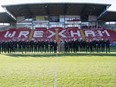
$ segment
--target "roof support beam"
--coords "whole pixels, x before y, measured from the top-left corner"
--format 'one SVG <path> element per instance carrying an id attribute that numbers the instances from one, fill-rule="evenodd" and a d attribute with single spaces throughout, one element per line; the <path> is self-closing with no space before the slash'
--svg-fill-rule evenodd
<path id="1" fill-rule="evenodd" d="M 84 21 L 88 21 L 88 19 L 85 14 L 85 10 L 87 7 L 87 5 L 85 4 L 82 9 L 81 14 L 80 12 L 81 18 L 81 20 Z"/>
<path id="2" fill-rule="evenodd" d="M 28 11 L 28 13 L 31 15 L 28 15 L 32 17 L 33 15 L 33 13 L 30 8 L 29 5 L 26 5 L 26 7 Z"/>
<path id="3" fill-rule="evenodd" d="M 46 12 L 49 16 L 50 14 L 49 9 L 49 5 L 47 4 L 45 5 L 46 11 Z"/>
<path id="4" fill-rule="evenodd" d="M 86 6 L 87 8 L 86 4 L 85 4 L 82 9 L 81 13 L 79 14 L 83 15 L 85 12 Z"/>
<path id="5" fill-rule="evenodd" d="M 68 5 L 66 4 L 64 4 L 63 14 L 66 15 L 68 7 Z"/>
<path id="6" fill-rule="evenodd" d="M 9 12 L 5 6 L 5 10 L 7 14 L 8 13 L 9 16 L 15 20 L 16 20 L 16 17 Z"/>
<path id="7" fill-rule="evenodd" d="M 107 6 L 105 10 L 97 17 L 97 20 L 105 14 L 107 13 L 107 9 L 111 6 Z"/>

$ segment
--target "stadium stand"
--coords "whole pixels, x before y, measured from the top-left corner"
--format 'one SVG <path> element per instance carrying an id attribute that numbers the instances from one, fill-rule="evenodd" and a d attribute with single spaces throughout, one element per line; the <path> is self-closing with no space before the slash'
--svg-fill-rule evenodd
<path id="1" fill-rule="evenodd" d="M 1 13 L 0 14 L 0 23 L 9 23 L 10 25 L 10 27 L 5 28 L 1 30 L 0 31 L 0 40 L 2 41 L 21 40 L 28 40 L 30 41 L 32 39 L 36 41 L 43 40 L 47 41 L 46 40 L 50 41 L 51 39 L 54 40 L 55 40 L 56 29 L 58 29 L 59 35 L 59 39 L 60 41 L 64 40 L 62 41 L 68 40 L 66 41 L 75 40 L 77 39 L 80 40 L 80 39 L 88 41 L 95 40 L 99 40 L 104 39 L 104 40 L 108 39 L 112 42 L 110 43 L 115 43 L 116 41 L 115 36 L 116 38 L 116 30 L 115 32 L 116 26 L 113 27 L 113 31 L 111 28 L 111 27 L 105 25 L 105 22 L 110 21 L 116 21 L 115 16 L 116 12 L 107 11 L 107 7 L 112 6 L 109 4 L 104 4 L 84 3 L 49 3 L 45 4 L 47 3 L 40 4 L 42 3 L 37 3 L 35 4 L 29 4 L 9 5 L 4 5 L 3 7 L 7 8 L 5 9 L 11 14 L 5 13 L 7 12 Z M 83 22 L 89 22 L 87 23 L 83 25 Z M 39 19 L 39 20 L 37 19 L 38 17 Z"/>

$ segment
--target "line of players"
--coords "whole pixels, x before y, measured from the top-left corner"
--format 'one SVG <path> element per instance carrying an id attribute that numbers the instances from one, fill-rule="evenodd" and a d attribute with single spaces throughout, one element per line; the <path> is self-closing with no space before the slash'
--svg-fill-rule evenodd
<path id="1" fill-rule="evenodd" d="M 83 40 L 77 40 L 73 41 L 75 40 L 69 41 L 67 42 L 66 40 L 64 44 L 66 44 L 64 46 L 65 52 L 79 52 L 77 51 L 84 52 L 107 52 L 105 53 L 109 52 L 110 54 L 110 41 L 109 40 L 105 40 L 101 39 L 103 40 L 89 40 L 91 41 L 85 40 L 87 41 Z"/>
<path id="2" fill-rule="evenodd" d="M 61 52 L 69 53 L 70 52 L 107 52 L 105 53 L 110 52 L 110 41 L 108 40 L 95 40 L 91 41 L 90 39 L 90 41 L 78 40 L 62 41 L 61 42 L 57 44 L 57 42 L 55 41 L 36 41 L 33 40 L 29 41 L 4 41 L 0 42 L 0 53 L 11 53 L 20 52 L 24 53 L 29 52 L 45 52 L 56 53 L 58 49 Z"/>
<path id="3" fill-rule="evenodd" d="M 55 41 L 47 42 L 49 41 L 35 41 L 33 40 L 29 41 L 25 41 L 19 40 L 21 41 L 4 41 L 0 42 L 0 53 L 11 53 L 20 52 L 24 53 L 29 52 L 48 52 L 52 53 L 52 52 L 56 53 L 57 51 L 57 42 Z"/>

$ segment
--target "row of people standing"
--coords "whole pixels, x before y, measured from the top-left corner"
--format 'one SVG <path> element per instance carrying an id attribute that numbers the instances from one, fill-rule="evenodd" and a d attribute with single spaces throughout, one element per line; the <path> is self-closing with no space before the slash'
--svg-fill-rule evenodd
<path id="1" fill-rule="evenodd" d="M 49 41 L 35 41 L 31 40 L 33 41 L 4 41 L 0 42 L 0 53 L 11 53 L 20 52 L 24 53 L 29 52 L 48 52 L 52 53 L 52 52 L 56 53 L 57 51 L 57 42 L 55 41 L 47 42 Z"/>
<path id="2" fill-rule="evenodd" d="M 52 52 L 56 53 L 58 51 L 56 50 L 67 53 L 72 52 L 105 52 L 106 50 L 106 54 L 108 52 L 110 52 L 110 41 L 108 40 L 89 40 L 91 41 L 78 40 L 62 41 L 59 43 L 58 43 L 55 41 L 35 41 L 31 40 L 33 41 L 4 41 L 0 42 L 0 53 L 11 53 L 20 52 L 24 53 L 29 52 L 48 52 L 52 53 Z"/>
<path id="3" fill-rule="evenodd" d="M 105 53 L 110 52 L 110 41 L 108 40 L 92 40 L 88 41 L 82 40 L 72 40 L 70 41 L 61 41 L 60 46 L 60 50 L 63 52 L 67 52 L 65 53 L 70 52 L 79 52 L 77 51 L 82 52 L 107 52 Z"/>

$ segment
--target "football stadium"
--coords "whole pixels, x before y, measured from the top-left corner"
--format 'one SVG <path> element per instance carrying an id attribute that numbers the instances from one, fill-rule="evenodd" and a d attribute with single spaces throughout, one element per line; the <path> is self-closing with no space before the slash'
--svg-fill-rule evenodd
<path id="1" fill-rule="evenodd" d="M 116 87 L 116 11 L 112 11 L 108 10 L 113 4 L 94 3 L 76 2 L 39 2 L 37 3 L 30 3 L 2 5 L 2 8 L 5 9 L 5 12 L 0 12 L 0 87 Z"/>

